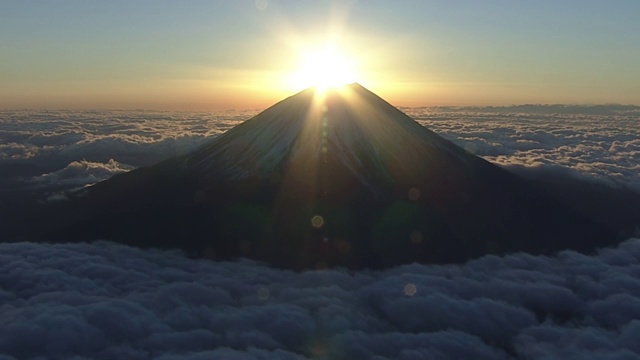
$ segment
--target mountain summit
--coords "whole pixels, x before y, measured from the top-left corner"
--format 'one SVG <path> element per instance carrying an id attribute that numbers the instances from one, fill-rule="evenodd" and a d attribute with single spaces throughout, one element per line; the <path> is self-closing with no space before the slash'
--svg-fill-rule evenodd
<path id="1" fill-rule="evenodd" d="M 521 251 L 544 253 L 565 249 L 588 251 L 608 244 L 613 238 L 607 230 L 540 193 L 521 178 L 464 150 L 427 129 L 359 84 L 323 92 L 307 89 L 276 104 L 189 154 L 113 177 L 92 187 L 49 214 L 39 238 L 48 241 L 85 241 L 105 239 L 138 246 L 185 249 L 195 256 L 223 259 L 249 257 L 278 266 L 296 269 L 335 266 L 381 268 L 415 261 L 433 263 L 459 262 L 486 254 Z"/>

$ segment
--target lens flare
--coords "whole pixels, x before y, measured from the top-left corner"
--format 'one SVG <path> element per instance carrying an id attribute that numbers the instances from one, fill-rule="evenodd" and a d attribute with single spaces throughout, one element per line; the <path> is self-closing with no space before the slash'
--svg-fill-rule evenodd
<path id="1" fill-rule="evenodd" d="M 323 217 L 319 215 L 312 216 L 311 223 L 314 228 L 320 228 L 324 225 L 324 221 Z"/>

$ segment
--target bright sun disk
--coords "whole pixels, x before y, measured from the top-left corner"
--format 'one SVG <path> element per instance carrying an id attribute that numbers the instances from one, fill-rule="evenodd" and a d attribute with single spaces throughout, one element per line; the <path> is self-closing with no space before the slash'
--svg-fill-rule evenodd
<path id="1" fill-rule="evenodd" d="M 333 87 L 339 87 L 356 81 L 356 74 L 355 67 L 350 60 L 335 50 L 330 48 L 319 51 L 309 52 L 302 57 L 298 70 L 293 74 L 292 81 L 294 86 L 298 88 L 305 88 L 314 86 L 322 90 Z"/>

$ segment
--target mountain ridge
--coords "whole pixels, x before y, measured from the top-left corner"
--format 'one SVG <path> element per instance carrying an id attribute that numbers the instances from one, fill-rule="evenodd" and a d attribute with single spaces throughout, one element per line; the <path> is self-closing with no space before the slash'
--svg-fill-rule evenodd
<path id="1" fill-rule="evenodd" d="M 396 108 L 358 84 L 352 84 L 342 89 L 321 93 L 311 88 L 289 97 L 188 154 L 117 176 L 96 185 L 60 207 L 37 238 L 71 241 L 88 241 L 101 238 L 144 247 L 182 248 L 197 256 L 225 259 L 249 257 L 282 267 L 297 269 L 332 266 L 381 268 L 411 262 L 440 263 L 459 262 L 490 253 L 500 254 L 517 251 L 544 253 L 567 249 L 590 251 L 613 243 L 611 232 L 541 193 L 521 178 L 468 152 L 420 125 Z"/>

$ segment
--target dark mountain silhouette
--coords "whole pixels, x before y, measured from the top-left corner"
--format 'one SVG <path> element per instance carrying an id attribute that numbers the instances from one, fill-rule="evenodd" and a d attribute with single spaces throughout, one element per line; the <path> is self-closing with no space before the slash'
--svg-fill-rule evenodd
<path id="1" fill-rule="evenodd" d="M 189 154 L 113 177 L 44 212 L 30 238 L 42 241 L 87 241 L 105 239 L 137 246 L 184 249 L 195 256 L 223 259 L 250 257 L 278 266 L 297 269 L 337 265 L 351 268 L 391 266 L 414 261 L 433 263 L 459 262 L 489 253 L 519 252 L 546 253 L 564 249 L 590 251 L 615 241 L 610 231 L 540 192 L 521 178 L 469 153 L 425 128 L 391 105 L 358 84 L 322 93 L 309 89 L 288 98 L 214 139 L 207 145 Z"/>

